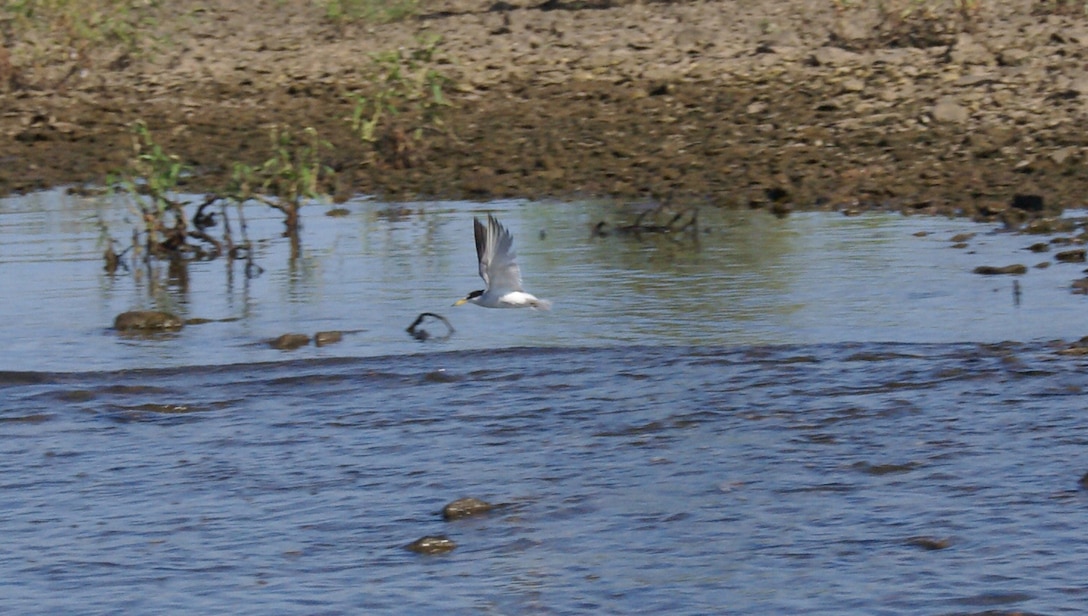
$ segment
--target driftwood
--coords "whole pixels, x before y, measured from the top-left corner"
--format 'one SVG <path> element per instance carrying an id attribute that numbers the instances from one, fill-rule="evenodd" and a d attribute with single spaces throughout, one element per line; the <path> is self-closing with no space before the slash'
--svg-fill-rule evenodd
<path id="1" fill-rule="evenodd" d="M 412 337 L 421 342 L 430 341 L 443 341 L 449 339 L 455 331 L 453 327 L 445 317 L 431 312 L 422 312 L 416 319 L 406 330 Z M 445 334 L 436 336 L 420 326 L 428 317 L 439 320 L 447 328 Z"/>

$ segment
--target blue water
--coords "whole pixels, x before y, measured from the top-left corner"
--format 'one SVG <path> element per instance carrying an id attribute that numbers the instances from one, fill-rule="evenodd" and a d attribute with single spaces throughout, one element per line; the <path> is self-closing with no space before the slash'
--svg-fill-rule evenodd
<path id="1" fill-rule="evenodd" d="M 521 349 L 162 370 L 5 377 L 0 471 L 5 549 L 0 556 L 0 608 L 7 613 L 488 613 L 742 613 L 877 614 L 966 612 L 997 607 L 1050 614 L 1082 612 L 1085 603 L 1083 521 L 1088 499 L 1076 482 L 1087 469 L 1086 365 L 1039 346 L 842 344 L 740 348 Z M 445 502 L 468 495 L 511 506 L 484 517 L 447 523 L 437 513 Z M 459 547 L 448 555 L 420 556 L 402 547 L 421 536 L 447 534 Z M 949 542 L 947 549 L 930 551 L 909 543 L 917 535 Z"/>
<path id="2" fill-rule="evenodd" d="M 420 204 L 401 217 L 389 217 L 380 203 L 354 203 L 349 218 L 306 218 L 302 254 L 291 264 L 281 239 L 264 240 L 257 251 L 265 274 L 248 280 L 222 261 L 192 263 L 185 288 L 162 272 L 103 273 L 98 255 L 95 202 L 47 194 L 0 202 L 0 277 L 8 291 L 0 325 L 6 344 L 0 375 L 0 602 L 1 613 L 462 614 L 858 614 L 1083 613 L 1088 548 L 1081 538 L 1088 493 L 1077 484 L 1088 469 L 1088 359 L 1056 353 L 1080 335 L 1084 298 L 1068 291 L 1078 265 L 1054 265 L 1019 278 L 1023 296 L 1015 303 L 1010 278 L 975 276 L 972 267 L 1049 259 L 1021 249 L 1034 241 L 961 221 L 815 214 L 777 220 L 754 213 L 710 213 L 701 238 L 589 238 L 594 220 L 626 215 L 605 204 L 488 204 L 514 231 L 528 289 L 557 303 L 550 313 L 448 307 L 477 284 L 470 238 L 473 204 Z M 169 337 L 121 338 L 108 328 L 117 310 L 168 307 L 188 316 L 233 320 L 192 325 Z M 286 331 L 348 331 L 341 344 L 277 352 L 264 341 Z M 403 329 L 425 309 L 447 315 L 457 332 L 446 342 L 418 343 Z M 505 505 L 486 516 L 445 523 L 440 508 L 463 495 Z M 404 549 L 414 539 L 441 533 L 458 544 L 449 554 L 425 556 Z M 977 231 L 966 250 L 949 247 L 951 234 Z M 253 215 L 254 235 L 279 223 Z"/>
<path id="3" fill-rule="evenodd" d="M 1051 238 L 1005 234 L 993 225 L 883 213 L 854 217 L 820 213 L 799 214 L 780 221 L 762 212 L 701 210 L 702 231 L 696 235 L 590 238 L 596 221 L 630 222 L 636 214 L 608 203 L 423 203 L 394 206 L 368 201 L 346 203 L 347 217 L 325 217 L 326 206 L 304 208 L 301 255 L 292 261 L 278 215 L 253 208 L 247 215 L 261 276 L 247 279 L 242 262 L 197 261 L 173 273 L 165 264 L 139 265 L 111 276 L 103 271 L 101 219 L 121 249 L 129 244 L 133 225 L 127 204 L 107 199 L 86 199 L 53 192 L 0 201 L 0 288 L 8 290 L 0 307 L 0 338 L 6 342 L 0 369 L 59 371 L 224 364 L 297 358 L 353 357 L 521 346 L 725 345 L 860 342 L 1000 342 L 1081 337 L 1088 296 L 1071 294 L 1070 281 L 1082 276 L 1083 265 L 1062 263 L 1040 270 L 1034 265 L 1054 262 L 1053 253 L 1033 254 L 1025 247 Z M 482 285 L 475 261 L 471 218 L 492 211 L 513 231 L 526 289 L 555 303 L 550 314 L 514 311 L 498 313 L 470 305 L 453 308 L 451 303 Z M 165 309 L 190 319 L 212 319 L 167 339 L 121 339 L 109 330 L 117 313 L 135 309 Z M 448 318 L 457 333 L 445 343 L 423 347 L 404 331 L 424 311 Z M 263 343 L 286 332 L 312 334 L 329 329 L 348 333 L 339 345 L 300 348 L 287 356 Z M 1026 263 L 1019 304 L 1014 301 L 1013 277 L 973 275 L 975 266 Z M 963 249 L 952 248 L 951 237 L 964 232 L 977 233 Z"/>

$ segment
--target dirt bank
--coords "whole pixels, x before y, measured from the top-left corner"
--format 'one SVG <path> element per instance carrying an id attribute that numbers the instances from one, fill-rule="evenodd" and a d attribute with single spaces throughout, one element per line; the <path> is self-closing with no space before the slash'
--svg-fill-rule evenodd
<path id="1" fill-rule="evenodd" d="M 137 54 L 108 49 L 70 63 L 30 65 L 14 50 L 0 90 L 0 194 L 103 179 L 131 156 L 130 124 L 142 118 L 162 144 L 197 170 L 187 187 L 202 192 L 223 185 L 235 161 L 255 163 L 267 158 L 267 125 L 312 126 L 332 144 L 326 161 L 339 172 L 332 190 L 398 197 L 594 196 L 632 198 L 652 195 L 734 206 L 883 207 L 999 215 L 1016 193 L 1042 194 L 1048 205 L 1079 206 L 1088 190 L 1085 123 L 1088 115 L 1088 19 L 1044 11 L 1031 1 L 982 2 L 977 12 L 895 21 L 874 10 L 837 10 L 830 0 L 611 3 L 461 0 L 425 2 L 418 17 L 388 25 L 335 25 L 311 1 L 197 2 L 180 0 L 156 15 L 154 45 Z M 372 87 L 371 53 L 416 45 L 422 33 L 443 37 L 436 66 L 451 79 L 443 128 L 410 145 L 408 154 L 373 149 L 349 130 L 354 94 Z"/>

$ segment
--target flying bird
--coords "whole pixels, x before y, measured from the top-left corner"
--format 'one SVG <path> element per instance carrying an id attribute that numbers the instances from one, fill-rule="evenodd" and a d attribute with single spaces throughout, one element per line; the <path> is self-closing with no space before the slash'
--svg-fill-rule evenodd
<path id="1" fill-rule="evenodd" d="M 474 230 L 477 255 L 479 263 L 479 274 L 485 284 L 485 289 L 472 291 L 465 297 L 455 302 L 455 306 L 470 303 L 489 308 L 529 308 L 545 310 L 550 309 L 551 301 L 540 299 L 523 290 L 520 271 L 512 245 L 513 241 L 512 235 L 499 221 L 489 214 L 486 226 L 478 219 L 474 217 Z"/>

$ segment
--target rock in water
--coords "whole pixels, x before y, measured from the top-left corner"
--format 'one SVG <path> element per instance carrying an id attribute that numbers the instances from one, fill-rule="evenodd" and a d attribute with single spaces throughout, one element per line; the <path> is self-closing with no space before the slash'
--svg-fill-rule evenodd
<path id="1" fill-rule="evenodd" d="M 425 536 L 405 546 L 407 550 L 422 554 L 440 554 L 449 552 L 456 548 L 456 543 L 443 535 Z"/>
<path id="2" fill-rule="evenodd" d="M 293 350 L 310 343 L 310 338 L 307 334 L 293 333 L 286 333 L 268 342 L 272 348 L 279 350 Z"/>
<path id="3" fill-rule="evenodd" d="M 120 313 L 114 320 L 114 330 L 125 332 L 177 331 L 184 327 L 184 321 L 176 315 L 162 311 L 139 310 Z"/>
<path id="4" fill-rule="evenodd" d="M 442 513 L 445 520 L 449 521 L 481 514 L 492 510 L 496 507 L 490 503 L 474 498 L 468 497 L 455 500 L 448 504 L 443 508 Z"/>

